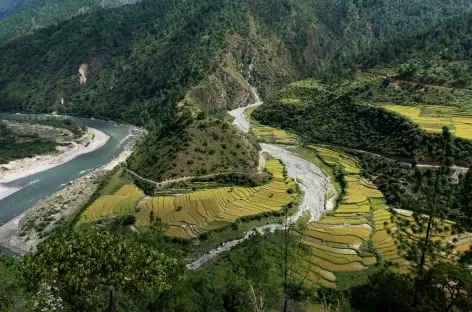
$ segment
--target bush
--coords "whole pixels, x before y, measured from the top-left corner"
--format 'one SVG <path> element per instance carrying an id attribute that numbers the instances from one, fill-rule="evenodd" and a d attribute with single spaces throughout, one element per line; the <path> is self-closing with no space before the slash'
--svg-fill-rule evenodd
<path id="1" fill-rule="evenodd" d="M 135 215 L 131 214 L 130 214 L 124 218 L 122 222 L 122 225 L 125 226 L 133 225 L 135 223 L 136 219 Z"/>

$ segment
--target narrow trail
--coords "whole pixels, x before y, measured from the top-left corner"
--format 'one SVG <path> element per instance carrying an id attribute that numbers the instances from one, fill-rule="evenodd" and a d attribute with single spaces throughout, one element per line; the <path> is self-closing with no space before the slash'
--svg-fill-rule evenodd
<path id="1" fill-rule="evenodd" d="M 156 186 L 161 187 L 172 183 L 186 181 L 194 179 L 202 179 L 215 177 L 219 175 L 231 173 L 238 174 L 250 174 L 250 172 L 234 171 L 224 171 L 212 173 L 204 175 L 192 176 L 185 176 L 172 179 L 170 179 L 159 182 L 145 178 L 141 176 L 135 172 L 131 170 L 126 168 L 126 171 L 137 178 L 146 181 L 150 183 L 156 184 Z M 263 170 L 259 170 L 260 173 Z"/>
<path id="2" fill-rule="evenodd" d="M 372 72 L 368 70 L 364 70 L 363 73 L 365 73 L 384 79 L 390 79 L 394 81 L 403 82 L 405 83 L 419 85 L 423 87 L 429 87 L 438 89 L 443 90 L 452 91 L 456 91 L 456 90 L 468 92 L 472 91 L 472 89 L 468 88 L 453 87 L 451 86 L 437 84 L 431 83 L 426 83 L 422 82 L 403 79 L 395 76 L 388 76 Z"/>
<path id="3" fill-rule="evenodd" d="M 263 235 L 266 233 L 272 233 L 277 230 L 283 230 L 287 225 L 294 224 L 306 212 L 310 212 L 310 222 L 318 221 L 326 210 L 334 209 L 336 196 L 326 202 L 325 195 L 327 192 L 336 193 L 335 188 L 331 185 L 329 177 L 318 167 L 312 163 L 294 154 L 282 146 L 270 144 L 261 143 L 261 150 L 282 161 L 286 167 L 287 175 L 294 180 L 298 179 L 300 188 L 304 195 L 303 199 L 299 206 L 297 211 L 282 224 L 271 224 L 259 227 L 249 231 L 241 238 L 229 241 L 206 253 L 187 265 L 187 268 L 194 270 L 198 268 L 221 253 L 229 250 L 248 239 L 257 233 Z M 259 100 L 255 103 L 229 112 L 235 119 L 233 123 L 242 131 L 246 133 L 250 130 L 250 121 L 245 118 L 244 114 L 244 110 L 249 107 L 258 106 L 262 104 L 254 88 L 254 97 Z"/>
<path id="4" fill-rule="evenodd" d="M 383 158 L 389 160 L 394 161 L 403 165 L 410 166 L 411 166 L 411 163 L 390 157 L 372 152 L 364 150 L 346 147 L 337 145 L 329 144 L 315 144 L 323 147 L 343 149 L 341 150 L 356 152 L 371 155 L 376 157 Z M 456 166 L 455 165 L 450 168 L 455 171 L 467 172 L 470 169 L 466 167 Z M 417 164 L 417 167 L 426 168 L 438 168 L 440 167 L 436 165 L 422 164 Z"/>
<path id="5" fill-rule="evenodd" d="M 187 181 L 196 178 L 206 178 L 213 177 L 221 173 L 214 173 L 201 176 L 187 176 L 171 179 L 166 180 L 159 182 L 154 181 L 143 177 L 139 175 L 133 171 L 128 169 L 126 169 L 127 172 L 136 177 L 139 179 L 141 179 L 150 183 L 156 184 L 159 188 L 165 185 L 177 182 Z"/>

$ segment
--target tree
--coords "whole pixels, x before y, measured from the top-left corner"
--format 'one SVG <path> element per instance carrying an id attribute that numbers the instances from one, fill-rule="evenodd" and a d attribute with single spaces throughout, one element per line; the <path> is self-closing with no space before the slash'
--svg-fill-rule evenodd
<path id="1" fill-rule="evenodd" d="M 426 271 L 419 281 L 407 276 L 398 275 L 390 271 L 382 270 L 369 277 L 369 283 L 353 288 L 350 294 L 353 307 L 364 312 L 376 311 L 431 312 L 466 311 L 471 311 L 472 305 L 471 295 L 472 287 L 472 278 L 471 274 L 468 270 L 449 263 L 440 263 Z"/>
<path id="2" fill-rule="evenodd" d="M 281 233 L 281 254 L 280 259 L 282 259 L 280 266 L 281 275 L 283 282 L 283 312 L 292 311 L 290 305 L 295 299 L 302 287 L 304 287 L 306 282 L 314 283 L 317 281 L 309 281 L 308 275 L 309 276 L 312 263 L 311 264 L 312 251 L 304 248 L 302 241 L 305 233 L 308 229 L 308 222 L 310 218 L 310 213 L 306 212 L 295 224 L 289 223 L 288 208 L 285 208 L 285 219 Z M 306 265 L 301 265 L 304 261 Z"/>
<path id="3" fill-rule="evenodd" d="M 450 197 L 449 186 L 451 182 L 450 174 L 453 161 L 453 156 L 452 137 L 447 127 L 444 127 L 441 139 L 441 148 L 433 155 L 437 159 L 438 165 L 435 170 L 429 169 L 423 174 L 417 167 L 415 172 L 418 195 L 421 201 L 419 213 L 423 213 L 428 215 L 427 228 L 426 227 L 425 237 L 418 240 L 419 259 L 418 266 L 418 274 L 423 275 L 428 253 L 433 255 L 435 251 L 434 244 L 432 244 L 431 239 L 435 226 L 435 222 L 436 218 L 443 218 L 445 214 L 445 210 L 450 202 Z"/>
<path id="4" fill-rule="evenodd" d="M 79 306 L 83 309 L 87 308 L 92 311 L 98 308 L 100 302 L 106 303 L 106 294 L 110 292 L 109 311 L 115 311 L 115 291 L 134 296 L 139 296 L 148 293 L 158 294 L 170 287 L 168 280 L 169 273 L 176 265 L 176 260 L 168 257 L 154 249 L 126 237 L 111 234 L 107 232 L 78 232 L 49 239 L 40 245 L 36 253 L 25 256 L 25 277 L 31 289 L 38 289 L 40 285 L 47 284 L 58 288 L 62 298 L 73 306 Z"/>
<path id="5" fill-rule="evenodd" d="M 464 311 L 472 311 L 472 275 L 470 271 L 454 264 L 448 263 L 439 263 L 429 270 L 426 273 L 421 281 L 421 290 L 424 291 L 428 301 L 432 303 L 436 307 L 438 311 L 446 312 L 459 310 Z"/>
<path id="6" fill-rule="evenodd" d="M 10 257 L 6 255 L 2 255 L 0 258 L 0 311 L 4 312 L 9 311 L 13 311 L 17 310 L 18 306 L 21 306 L 21 303 L 25 301 L 25 294 L 23 286 L 22 272 L 21 261 L 18 259 Z"/>

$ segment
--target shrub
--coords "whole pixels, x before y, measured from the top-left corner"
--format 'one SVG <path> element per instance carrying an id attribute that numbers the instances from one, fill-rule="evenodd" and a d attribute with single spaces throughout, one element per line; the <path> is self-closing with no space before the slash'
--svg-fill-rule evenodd
<path id="1" fill-rule="evenodd" d="M 122 222 L 122 225 L 125 226 L 133 225 L 135 223 L 136 219 L 135 215 L 131 214 L 130 214 L 124 218 Z"/>

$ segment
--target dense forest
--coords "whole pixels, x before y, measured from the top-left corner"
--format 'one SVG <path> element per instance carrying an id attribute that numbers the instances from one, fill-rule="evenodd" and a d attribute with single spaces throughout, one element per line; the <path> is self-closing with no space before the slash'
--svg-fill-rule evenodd
<path id="1" fill-rule="evenodd" d="M 470 59 L 472 56 L 471 52 L 472 38 L 472 15 L 470 12 L 456 18 L 440 21 L 432 27 L 417 31 L 407 36 L 396 35 L 389 39 L 377 42 L 373 45 L 370 50 L 359 59 L 359 62 L 369 67 L 375 65 L 404 63 L 410 59 L 415 58 L 428 58 L 457 61 Z"/>
<path id="2" fill-rule="evenodd" d="M 0 5 L 0 19 L 1 19 L 13 13 L 17 10 L 21 9 L 28 1 L 29 0 L 4 0 Z"/>
<path id="3" fill-rule="evenodd" d="M 233 252 L 222 257 L 213 266 L 194 271 L 185 268 L 181 250 L 174 244 L 170 244 L 161 237 L 150 234 L 95 232 L 85 232 L 61 234 L 42 244 L 36 253 L 26 257 L 24 261 L 0 255 L 0 271 L 4 287 L 0 288 L 0 307 L 6 311 L 37 311 L 35 307 L 41 307 L 43 311 L 109 311 L 110 307 L 118 311 L 253 311 L 262 306 L 265 311 L 281 311 L 285 298 L 288 303 L 285 311 L 311 311 L 306 300 L 318 300 L 324 302 L 324 308 L 330 311 L 401 311 L 410 312 L 429 311 L 433 312 L 448 311 L 448 306 L 456 311 L 469 311 L 472 305 L 465 291 L 470 291 L 472 286 L 470 274 L 464 267 L 445 264 L 435 266 L 428 270 L 422 279 L 416 280 L 410 277 L 393 274 L 385 268 L 380 270 L 349 289 L 328 289 L 316 287 L 303 283 L 303 277 L 295 277 L 294 273 L 299 269 L 292 267 L 288 287 L 284 287 L 284 246 L 288 246 L 287 260 L 290 267 L 300 256 L 296 239 L 290 239 L 284 244 L 282 235 L 257 236 L 240 246 Z M 449 297 L 443 283 L 453 282 L 458 295 Z"/>
<path id="4" fill-rule="evenodd" d="M 361 33 L 367 28 L 382 29 L 388 34 L 411 28 L 425 26 L 438 19 L 457 14 L 468 7 L 465 1 L 431 1 L 428 5 L 416 3 L 396 5 L 396 10 L 390 10 L 393 4 L 388 1 L 371 3 L 350 1 L 317 1 L 315 7 L 302 0 L 274 0 L 269 3 L 216 1 L 201 3 L 170 1 L 164 2 L 148 0 L 140 4 L 78 16 L 72 19 L 46 29 L 40 29 L 31 35 L 4 44 L 0 47 L 1 65 L 0 95 L 4 99 L 0 108 L 4 111 L 26 111 L 49 112 L 54 110 L 84 116 L 99 116 L 141 124 L 147 123 L 149 119 L 168 115 L 166 106 L 172 106 L 182 99 L 187 89 L 202 79 L 205 72 L 215 65 L 217 52 L 222 49 L 228 32 L 236 32 L 245 37 L 250 37 L 247 9 L 254 18 L 261 38 L 269 38 L 271 34 L 280 38 L 290 53 L 296 71 L 306 74 L 310 74 L 325 70 L 338 59 L 332 55 L 339 55 L 362 52 L 368 45 L 356 46 L 349 41 L 362 36 L 366 42 L 384 35 L 366 36 Z M 275 67 L 257 66 L 252 79 L 261 80 L 275 74 Z M 421 25 L 407 23 L 418 10 L 430 18 Z M 80 87 L 78 73 L 80 64 L 88 64 L 87 83 Z M 240 71 L 245 73 L 245 64 L 236 64 Z M 390 19 L 403 22 L 386 23 Z M 265 12 L 264 7 L 272 8 L 270 12 Z M 314 46 L 315 40 L 321 47 Z M 371 5 L 375 7 L 375 11 L 370 10 Z M 348 42 L 344 47 L 340 42 Z M 66 103 L 62 107 L 61 98 Z M 352 25 L 358 22 L 357 28 Z"/>
<path id="5" fill-rule="evenodd" d="M 403 30 L 424 26 L 438 19 L 453 16 L 469 7 L 466 1 L 432 1 L 426 6 L 420 3 L 395 5 L 390 1 L 370 3 L 351 1 L 317 1 L 315 5 L 305 0 L 237 1 L 214 0 L 210 1 L 160 1 L 146 0 L 138 4 L 84 14 L 61 22 L 66 16 L 59 11 L 51 10 L 45 15 L 57 24 L 0 44 L 0 110 L 8 112 L 54 112 L 86 117 L 97 117 L 147 126 L 150 131 L 148 139 L 137 152 L 140 165 L 133 166 L 138 173 L 145 173 L 144 167 L 161 157 L 146 147 L 167 136 L 167 140 L 174 140 L 164 129 L 174 126 L 176 121 L 187 119 L 176 116 L 183 114 L 182 107 L 176 110 L 176 104 L 185 99 L 183 109 L 190 105 L 202 108 L 209 112 L 236 105 L 244 105 L 251 100 L 248 83 L 257 87 L 264 98 L 271 98 L 279 88 L 293 80 L 325 71 L 364 51 L 372 40 Z M 38 11 L 24 9 L 10 18 Z M 422 19 L 411 18 L 418 11 L 425 12 Z M 42 9 L 53 8 L 54 1 L 46 2 Z M 156 177 L 160 175 L 157 171 L 147 175 Z M 220 94 L 227 95 L 222 105 Z M 165 162 L 164 167 L 169 168 L 171 162 Z M 39 5 L 35 0 L 29 5 Z M 371 13 L 370 6 L 377 8 Z"/>
<path id="6" fill-rule="evenodd" d="M 94 0 L 68 1 L 48 0 L 31 0 L 27 1 L 17 1 L 8 7 L 8 3 L 5 4 L 4 18 L 0 20 L 0 39 L 7 40 L 34 32 L 38 29 L 52 25 L 77 15 L 95 11 L 99 9 L 114 7 L 129 3 L 135 3 L 137 0 L 108 0 L 104 1 Z M 0 6 L 0 19 L 2 16 L 2 9 Z M 22 9 L 15 12 L 14 10 L 20 8 Z"/>

